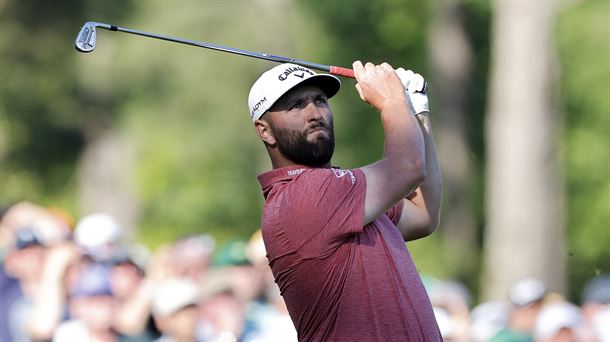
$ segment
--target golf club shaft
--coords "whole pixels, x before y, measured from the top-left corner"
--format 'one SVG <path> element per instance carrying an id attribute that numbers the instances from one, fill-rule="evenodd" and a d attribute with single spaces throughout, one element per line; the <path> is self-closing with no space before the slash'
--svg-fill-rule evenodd
<path id="1" fill-rule="evenodd" d="M 345 68 L 320 64 L 279 56 L 273 55 L 266 53 L 255 52 L 208 43 L 152 33 L 96 22 L 86 22 L 85 26 L 90 25 L 94 26 L 93 30 L 96 28 L 102 28 L 111 31 L 118 31 L 157 39 L 190 45 L 250 57 L 277 62 L 282 63 L 291 63 L 345 77 L 354 78 L 353 70 Z M 84 26 L 76 40 L 87 39 L 81 35 L 87 34 Z M 76 48 L 82 52 L 87 52 L 79 49 L 77 43 Z"/>

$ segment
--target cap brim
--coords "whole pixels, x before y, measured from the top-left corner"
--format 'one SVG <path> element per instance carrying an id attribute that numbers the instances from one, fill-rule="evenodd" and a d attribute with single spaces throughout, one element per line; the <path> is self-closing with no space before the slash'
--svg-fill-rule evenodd
<path id="1" fill-rule="evenodd" d="M 340 88 L 341 84 L 340 80 L 336 77 L 332 75 L 326 74 L 318 74 L 311 77 L 303 82 L 302 82 L 294 86 L 307 85 L 313 85 L 318 87 L 325 93 L 328 98 L 330 98 L 337 94 Z"/>
<path id="2" fill-rule="evenodd" d="M 340 89 L 341 84 L 340 80 L 336 77 L 332 75 L 326 74 L 317 74 L 301 82 L 296 84 L 290 88 L 285 91 L 280 97 L 270 104 L 269 108 L 261 117 L 267 112 L 272 109 L 274 105 L 288 93 L 294 89 L 301 86 L 310 85 L 315 86 L 321 89 L 325 94 L 329 98 L 330 98 L 337 94 Z"/>

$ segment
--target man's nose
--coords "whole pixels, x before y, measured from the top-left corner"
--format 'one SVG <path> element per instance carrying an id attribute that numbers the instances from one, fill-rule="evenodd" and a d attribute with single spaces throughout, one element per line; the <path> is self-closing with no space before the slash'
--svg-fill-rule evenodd
<path id="1" fill-rule="evenodd" d="M 316 102 L 309 102 L 306 107 L 307 117 L 308 121 L 315 120 L 315 121 L 319 121 L 323 117 L 321 109 L 314 103 Z"/>

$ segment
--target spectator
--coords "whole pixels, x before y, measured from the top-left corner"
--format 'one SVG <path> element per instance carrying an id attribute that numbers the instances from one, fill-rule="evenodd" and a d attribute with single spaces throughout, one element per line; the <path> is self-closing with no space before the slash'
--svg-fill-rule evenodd
<path id="1" fill-rule="evenodd" d="M 136 342 L 153 341 L 160 337 L 160 333 L 158 330 L 150 313 L 148 302 L 149 296 L 145 294 L 143 299 L 139 298 L 142 291 L 146 292 L 145 277 L 145 262 L 141 259 L 146 257 L 148 253 L 143 247 L 137 246 L 132 246 L 131 248 L 115 258 L 115 263 L 112 265 L 110 273 L 110 282 L 113 295 L 116 301 L 116 310 L 113 321 L 113 327 L 120 334 L 119 341 L 123 342 L 127 342 L 131 341 Z"/>
<path id="2" fill-rule="evenodd" d="M 134 295 L 145 275 L 145 261 L 138 259 L 145 258 L 148 254 L 147 250 L 143 247 L 138 248 L 132 247 L 124 251 L 119 255 L 115 256 L 110 275 L 111 279 L 112 292 L 119 301 L 123 301 Z M 144 253 L 146 256 L 138 256 L 137 253 Z M 142 252 L 137 251 L 142 250 Z"/>
<path id="3" fill-rule="evenodd" d="M 435 313 L 441 334 L 444 340 L 462 341 L 467 340 L 469 329 L 469 308 L 470 296 L 469 292 L 464 285 L 456 281 L 428 281 L 427 289 L 433 306 L 436 310 Z M 445 332 L 440 323 L 445 324 Z M 438 321 L 439 316 L 442 322 Z"/>
<path id="4" fill-rule="evenodd" d="M 582 302 L 583 300 L 583 305 L 590 305 L 594 308 L 602 308 L 610 304 L 610 276 L 606 275 L 602 275 L 594 278 L 590 280 L 584 288 Z"/>
<path id="5" fill-rule="evenodd" d="M 594 316 L 593 321 L 593 328 L 594 332 L 597 337 L 599 342 L 610 342 L 610 306 L 607 306 L 601 310 Z"/>
<path id="6" fill-rule="evenodd" d="M 89 215 L 83 218 L 77 223 L 74 234 L 74 239 L 77 244 L 84 249 L 85 253 L 95 260 L 101 262 L 112 262 L 114 257 L 120 254 L 124 248 L 124 229 L 116 219 L 110 215 L 101 213 Z"/>
<path id="7" fill-rule="evenodd" d="M 72 241 L 67 241 L 50 247 L 45 253 L 43 270 L 39 288 L 35 296 L 31 315 L 29 317 L 28 327 L 31 335 L 35 340 L 50 340 L 53 336 L 58 326 L 64 318 L 65 313 L 67 310 L 67 291 L 70 280 L 75 279 L 79 272 L 82 254 L 80 249 Z"/>
<path id="8" fill-rule="evenodd" d="M 521 342 L 529 342 L 533 341 L 533 332 L 536 319 L 543 305 L 543 301 L 547 291 L 546 287 L 538 278 L 528 277 L 517 280 L 509 289 L 509 298 L 511 305 L 508 326 L 491 339 L 492 342 L 508 341 Z"/>
<path id="9" fill-rule="evenodd" d="M 14 247 L 15 235 L 16 231 L 27 226 L 36 226 L 40 237 L 46 236 L 43 232 L 49 232 L 49 239 L 44 240 L 50 243 L 56 242 L 55 238 L 61 239 L 65 237 L 68 233 L 69 228 L 66 223 L 50 213 L 42 207 L 32 203 L 24 201 L 20 201 L 6 207 L 0 211 L 0 252 L 2 257 Z M 61 234 L 54 234 L 61 231 Z M 42 225 L 46 228 L 41 229 Z"/>
<path id="10" fill-rule="evenodd" d="M 202 302 L 200 312 L 200 326 L 198 335 L 201 341 L 231 341 L 240 340 L 244 332 L 245 323 L 244 310 L 244 305 L 229 288 L 212 294 Z"/>
<path id="11" fill-rule="evenodd" d="M 507 327 L 508 323 L 510 307 L 506 303 L 498 301 L 489 302 L 481 303 L 472 310 L 470 316 L 470 327 L 469 340 L 473 342 L 487 342 L 501 331 Z"/>
<path id="12" fill-rule="evenodd" d="M 455 328 L 456 324 L 454 319 L 449 314 L 446 309 L 439 307 L 433 307 L 435 318 L 439 327 L 443 342 L 454 342 L 461 341 L 456 336 Z"/>
<path id="13" fill-rule="evenodd" d="M 171 246 L 161 246 L 154 254 L 151 259 L 147 264 L 145 275 L 138 283 L 132 294 L 120 299 L 117 308 L 114 325 L 116 330 L 124 335 L 146 339 L 150 338 L 154 340 L 160 336 L 160 333 L 152 315 L 151 308 L 152 302 L 159 285 L 171 277 L 172 273 L 170 260 L 172 256 L 171 253 Z"/>
<path id="14" fill-rule="evenodd" d="M 26 341 L 31 340 L 27 329 L 27 318 L 30 314 L 32 309 L 32 301 L 40 283 L 40 278 L 42 270 L 45 247 L 35 231 L 32 227 L 25 227 L 16 231 L 14 247 L 7 253 L 3 264 L 3 268 L 8 276 L 16 280 L 10 295 L 3 292 L 2 298 L 3 315 L 7 321 L 8 329 L 6 336 L 10 336 L 11 340 Z"/>
<path id="15" fill-rule="evenodd" d="M 156 341 L 163 342 L 183 342 L 196 341 L 198 326 L 200 290 L 196 283 L 189 279 L 183 278 L 175 278 L 164 281 L 155 291 L 152 304 L 152 310 L 155 321 L 160 330 L 163 335 Z"/>
<path id="16" fill-rule="evenodd" d="M 110 266 L 99 263 L 91 263 L 83 266 L 76 276 L 74 283 L 69 286 L 68 311 L 70 319 L 60 324 L 53 338 L 53 342 L 92 341 L 117 341 L 118 337 L 112 326 L 115 303 L 110 282 Z"/>
<path id="17" fill-rule="evenodd" d="M 535 321 L 534 338 L 536 342 L 563 342 L 582 341 L 582 337 L 579 334 L 579 329 L 582 328 L 582 316 L 579 309 L 576 305 L 562 301 L 558 301 L 544 305 Z"/>
<path id="18" fill-rule="evenodd" d="M 593 340 L 597 339 L 601 341 L 610 341 L 610 276 L 606 275 L 600 275 L 590 280 L 586 285 L 582 294 L 582 303 L 581 307 L 584 323 L 584 327 L 583 338 Z"/>
<path id="19" fill-rule="evenodd" d="M 202 235 L 191 235 L 183 237 L 174 243 L 171 248 L 169 261 L 171 264 L 170 269 L 175 276 L 182 277 L 190 279 L 199 284 L 204 283 L 208 268 L 209 268 L 215 248 L 215 240 L 210 236 L 206 234 Z"/>
<path id="20" fill-rule="evenodd" d="M 297 340 L 297 333 L 290 317 L 284 301 L 280 293 L 279 288 L 274 281 L 273 275 L 267 263 L 266 253 L 260 229 L 252 235 L 245 248 L 245 253 L 256 276 L 256 280 L 260 290 L 257 298 L 248 302 L 245 311 L 246 326 L 244 333 L 243 340 L 247 342 L 252 341 L 276 341 L 280 342 Z"/>
<path id="21" fill-rule="evenodd" d="M 0 211 L 0 225 L 3 237 L 9 237 L 12 241 L 2 241 L 2 267 L 0 271 L 0 341 L 29 341 L 33 340 L 145 342 L 196 341 L 235 341 L 252 342 L 297 341 L 297 335 L 283 299 L 270 271 L 260 230 L 256 231 L 247 243 L 235 240 L 216 251 L 214 238 L 206 234 L 186 236 L 157 249 L 150 261 L 145 247 L 127 243 L 122 226 L 111 216 L 104 214 L 88 215 L 78 222 L 73 241 L 67 240 L 70 220 L 63 212 L 50 213 L 45 209 L 27 202 L 21 202 Z M 470 293 L 461 283 L 423 277 L 439 328 L 444 341 L 526 341 L 530 342 L 565 341 L 610 342 L 610 275 L 600 275 L 591 280 L 583 290 L 580 310 L 556 294 L 548 293 L 543 283 L 533 278 L 520 279 L 510 288 L 506 302 L 492 302 L 480 304 L 469 313 Z"/>
<path id="22" fill-rule="evenodd" d="M 93 214 L 80 219 L 76 226 L 74 234 L 75 243 L 71 241 L 52 247 L 46 256 L 42 280 L 41 291 L 37 294 L 34 309 L 29 321 L 30 332 L 37 340 L 48 340 L 52 337 L 61 339 L 72 334 L 78 335 L 79 329 L 87 331 L 91 330 L 96 334 L 107 335 L 104 329 L 100 329 L 94 325 L 89 326 L 86 317 L 77 317 L 68 323 L 62 324 L 66 309 L 69 313 L 72 301 L 80 302 L 80 298 L 69 297 L 69 292 L 73 285 L 83 281 L 81 271 L 92 276 L 102 271 L 89 270 L 89 266 L 101 263 L 108 269 L 106 276 L 110 274 L 109 269 L 112 263 L 112 259 L 119 253 L 123 243 L 123 233 L 122 228 L 114 218 L 105 214 Z M 91 300 L 95 304 L 104 303 L 104 300 L 96 300 Z M 64 326 L 60 330 L 56 330 L 60 324 Z M 105 299 L 114 298 L 110 295 L 107 295 Z"/>
<path id="23" fill-rule="evenodd" d="M 284 342 L 297 341 L 297 334 L 284 301 L 280 293 L 279 288 L 275 283 L 267 284 L 267 289 L 264 303 L 263 301 L 251 303 L 246 313 L 246 319 L 255 325 L 244 335 L 243 341 L 260 342 Z"/>
<path id="24" fill-rule="evenodd" d="M 45 209 L 37 205 L 27 202 L 19 202 L 1 211 L 0 220 L 0 229 L 2 258 L 1 285 L 2 291 L 0 295 L 0 339 L 8 341 L 18 340 L 27 341 L 31 339 L 31 333 L 28 322 L 34 308 L 35 298 L 41 287 L 41 278 L 44 268 L 43 264 L 46 250 L 50 247 L 66 239 L 68 235 L 69 228 L 65 221 L 50 213 Z"/>

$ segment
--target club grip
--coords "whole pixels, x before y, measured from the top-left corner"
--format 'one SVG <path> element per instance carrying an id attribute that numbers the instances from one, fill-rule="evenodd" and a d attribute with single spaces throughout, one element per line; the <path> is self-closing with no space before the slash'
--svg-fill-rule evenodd
<path id="1" fill-rule="evenodd" d="M 354 73 L 355 72 L 351 69 L 344 68 L 335 66 L 330 66 L 330 74 L 347 77 L 351 78 L 355 78 Z"/>

